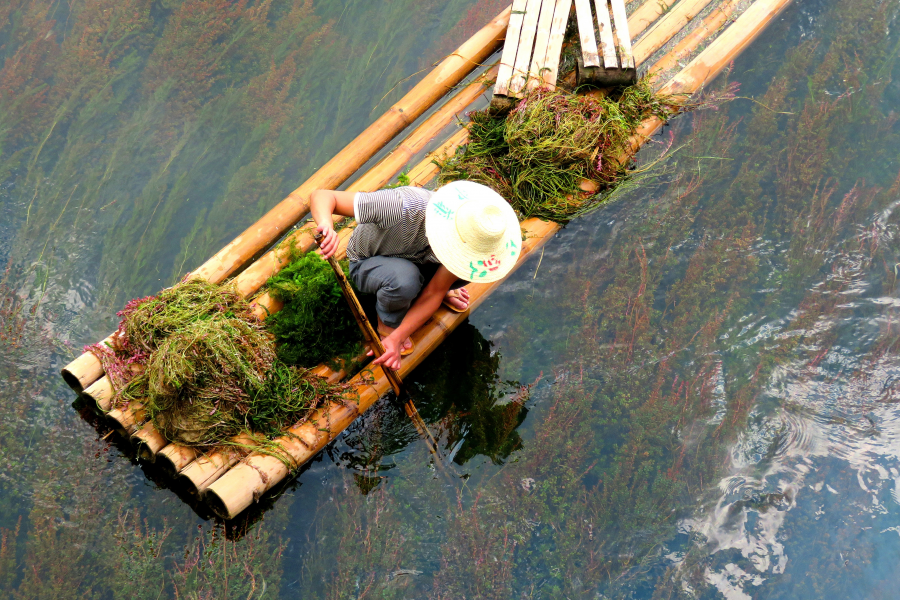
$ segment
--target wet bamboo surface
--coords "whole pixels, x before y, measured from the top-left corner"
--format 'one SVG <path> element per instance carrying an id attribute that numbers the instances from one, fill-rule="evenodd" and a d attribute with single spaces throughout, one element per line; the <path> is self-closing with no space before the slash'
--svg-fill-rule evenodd
<path id="1" fill-rule="evenodd" d="M 140 417 L 132 414 L 138 405 L 112 415 L 119 418 L 149 457 L 158 454 L 198 492 L 210 489 L 207 498 L 215 512 L 226 518 L 233 518 L 290 472 L 282 462 L 270 456 L 234 449 L 199 457 L 191 450 L 167 443 L 148 423 L 140 426 Z M 750 43 L 791 0 L 758 0 L 738 20 L 661 90 L 667 93 L 692 93 L 714 78 L 722 68 Z M 314 455 L 379 398 L 389 387 L 381 369 L 376 368 L 352 381 L 359 396 L 359 401 L 327 406 L 317 412 L 315 419 L 294 427 L 283 441 L 297 467 Z M 389 155 L 351 185 L 349 189 L 368 190 L 381 188 L 414 156 L 446 128 L 455 116 L 485 91 L 484 81 L 478 81 L 466 87 L 417 129 Z M 654 4 L 657 18 L 666 8 L 648 1 L 629 18 L 629 27 L 648 31 L 635 45 L 635 59 L 640 64 L 679 32 L 678 21 L 682 24 L 697 14 L 708 1 L 682 0 L 657 22 L 649 21 L 643 29 L 631 20 L 648 19 L 648 5 Z M 467 316 L 440 309 L 432 319 L 415 334 L 416 352 L 404 360 L 400 376 L 410 373 Z M 695 49 L 723 25 L 737 6 L 739 0 L 730 0 L 709 14 L 698 27 L 652 67 L 653 72 L 665 71 Z M 283 255 L 276 250 L 266 254 L 234 279 L 242 293 L 249 296 L 256 292 L 265 280 L 283 266 Z M 540 248 L 559 228 L 555 224 L 532 219 L 522 224 L 527 233 L 523 254 L 529 254 Z M 78 381 L 87 385 L 86 393 L 96 400 L 101 409 L 109 411 L 112 389 L 107 376 L 88 383 L 89 377 L 78 377 Z M 437 167 L 427 157 L 409 172 L 413 185 L 424 185 L 437 174 Z M 471 310 L 475 308 L 496 288 L 498 284 L 472 284 Z M 652 119 L 644 123 L 633 141 L 635 151 L 662 123 Z M 451 152 L 468 138 L 463 128 L 451 136 L 435 153 Z M 277 311 L 280 307 L 264 294 L 256 300 L 261 313 Z M 301 229 L 294 238 L 307 248 L 312 247 L 312 238 Z M 342 245 L 344 249 L 352 229 L 342 231 Z M 483 79 L 488 79 L 497 71 L 495 66 Z M 335 378 L 341 374 L 322 372 Z"/>
<path id="2" fill-rule="evenodd" d="M 727 29 L 675 77 L 661 87 L 661 93 L 692 94 L 711 81 L 789 4 L 790 0 L 757 0 L 733 25 Z M 355 377 L 351 382 L 358 397 L 355 402 L 335 403 L 320 409 L 310 421 L 294 427 L 280 441 L 296 466 L 302 465 L 316 454 L 377 400 L 389 387 L 380 366 L 368 372 Z M 291 473 L 282 461 L 268 455 L 253 453 L 224 473 L 208 487 L 206 499 L 211 509 L 222 518 L 234 518 L 275 485 Z M 400 369 L 401 376 L 407 375 L 445 339 L 467 316 L 440 309 L 413 337 L 417 350 L 405 360 Z M 522 223 L 525 239 L 518 267 L 558 231 L 560 225 L 536 219 L 530 219 Z M 635 151 L 662 126 L 663 122 L 655 117 L 644 122 L 631 141 Z M 476 309 L 501 282 L 489 284 L 470 284 L 470 310 Z"/>

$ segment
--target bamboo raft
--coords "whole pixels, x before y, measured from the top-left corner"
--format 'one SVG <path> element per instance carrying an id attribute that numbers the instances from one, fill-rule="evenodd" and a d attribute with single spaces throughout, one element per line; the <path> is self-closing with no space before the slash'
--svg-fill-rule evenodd
<path id="1" fill-rule="evenodd" d="M 309 212 L 308 198 L 313 189 L 335 189 L 344 184 L 358 169 L 407 129 L 412 129 L 385 157 L 345 188 L 350 191 L 373 191 L 385 186 L 492 85 L 500 70 L 513 68 L 502 57 L 473 81 L 458 90 L 454 88 L 501 48 L 514 10 L 521 0 L 515 2 L 444 60 L 397 103 L 274 208 L 190 275 L 216 283 L 231 280 L 240 293 L 251 299 L 270 276 L 286 265 L 287 253 L 274 245 L 286 235 L 306 251 L 315 247 L 311 226 L 292 230 Z M 312 419 L 289 429 L 280 441 L 295 465 L 291 470 L 280 460 L 264 453 L 225 451 L 200 456 L 193 449 L 169 443 L 149 422 L 141 404 L 133 401 L 126 409 L 111 409 L 112 385 L 96 356 L 87 352 L 62 369 L 63 379 L 78 393 L 92 400 L 138 447 L 141 456 L 162 466 L 221 519 L 233 519 L 311 459 L 390 389 L 388 378 L 379 366 L 351 379 L 346 401 L 320 407 Z M 645 0 L 628 16 L 627 27 L 634 41 L 630 52 L 636 68 L 653 76 L 654 87 L 667 94 L 692 94 L 704 88 L 781 13 L 791 0 L 756 0 L 734 20 L 748 0 L 724 0 L 712 12 L 697 18 L 712 0 L 677 0 L 669 6 L 655 0 Z M 416 350 L 403 360 L 399 375 L 408 376 L 468 315 L 441 308 L 413 336 Z M 524 242 L 517 268 L 561 228 L 557 223 L 531 219 L 522 222 Z M 425 186 L 437 175 L 437 167 L 428 156 L 409 170 L 410 185 Z M 664 124 L 653 117 L 645 121 L 630 141 L 634 153 Z M 446 157 L 467 141 L 467 130 L 462 126 L 430 154 Z M 475 310 L 502 282 L 487 284 L 470 283 L 470 310 Z M 264 293 L 254 299 L 256 313 L 262 318 L 281 309 L 280 304 Z M 661 75 L 675 68 L 704 44 L 708 45 L 677 73 L 663 83 Z M 316 372 L 333 381 L 342 380 L 346 374 L 320 366 Z M 353 223 L 341 230 L 338 257 L 343 256 Z M 450 92 L 456 91 L 434 113 L 417 123 L 422 115 Z M 648 66 L 648 60 L 668 43 L 668 51 Z M 585 0 L 575 0 L 573 12 L 584 11 Z M 688 25 L 693 27 L 684 35 L 680 35 Z"/>

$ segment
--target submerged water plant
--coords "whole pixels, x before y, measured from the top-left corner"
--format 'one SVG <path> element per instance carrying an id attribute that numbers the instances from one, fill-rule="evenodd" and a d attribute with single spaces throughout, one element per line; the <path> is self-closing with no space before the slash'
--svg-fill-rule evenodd
<path id="1" fill-rule="evenodd" d="M 538 217 L 564 223 L 598 205 L 605 197 L 603 193 L 627 177 L 629 138 L 645 118 L 656 116 L 664 120 L 676 113 L 674 99 L 654 93 L 647 80 L 625 89 L 618 98 L 587 96 L 539 88 L 526 95 L 507 116 L 486 110 L 470 113 L 469 142 L 453 156 L 440 163 L 440 184 L 464 178 L 490 186 L 507 199 L 522 218 Z"/>
<path id="2" fill-rule="evenodd" d="M 277 358 L 273 338 L 242 297 L 229 287 L 195 280 L 184 282 L 155 296 L 131 301 L 119 315 L 123 318 L 111 346 L 90 348 L 100 357 L 113 380 L 116 393 L 114 405 L 141 401 L 155 427 L 170 441 L 206 449 L 224 444 L 241 433 L 270 438 L 305 417 L 325 399 L 336 394 L 337 389 L 304 370 L 286 365 Z"/>

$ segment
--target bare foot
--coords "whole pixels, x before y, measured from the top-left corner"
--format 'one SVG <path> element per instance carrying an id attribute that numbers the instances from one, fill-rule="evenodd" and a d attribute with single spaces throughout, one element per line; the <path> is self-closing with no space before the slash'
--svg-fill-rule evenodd
<path id="1" fill-rule="evenodd" d="M 465 311 L 469 305 L 469 291 L 464 287 L 454 290 L 447 291 L 444 301 L 459 311 Z"/>
<path id="2" fill-rule="evenodd" d="M 388 326 L 382 322 L 379 316 L 377 326 L 377 333 L 383 338 L 391 334 L 396 328 Z M 401 356 L 409 354 L 413 348 L 413 343 L 410 337 L 407 337 L 400 345 Z"/>

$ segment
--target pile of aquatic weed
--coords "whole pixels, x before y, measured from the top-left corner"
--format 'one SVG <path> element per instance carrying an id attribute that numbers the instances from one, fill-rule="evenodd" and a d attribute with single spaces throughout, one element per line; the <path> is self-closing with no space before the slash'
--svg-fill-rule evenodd
<path id="1" fill-rule="evenodd" d="M 303 369 L 287 366 L 277 358 L 274 340 L 243 298 L 229 287 L 195 280 L 181 283 L 154 296 L 130 301 L 118 314 L 123 318 L 111 345 L 90 348 L 101 360 L 116 389 L 113 405 L 118 406 L 140 401 L 154 425 L 167 440 L 194 447 L 209 448 L 231 443 L 232 438 L 243 432 L 261 443 L 282 433 L 283 428 L 301 420 L 326 399 L 337 397 L 338 389 Z"/>
<path id="2" fill-rule="evenodd" d="M 564 223 L 598 205 L 609 190 L 626 177 L 630 147 L 629 139 L 644 119 L 653 116 L 666 120 L 677 112 L 674 98 L 655 94 L 647 81 L 624 89 L 617 99 L 572 94 L 567 92 L 536 89 L 521 100 L 507 116 L 487 110 L 469 113 L 469 142 L 453 156 L 440 164 L 440 184 L 456 180 L 471 180 L 490 186 L 510 202 L 521 218 L 538 217 Z"/>
<path id="3" fill-rule="evenodd" d="M 285 363 L 309 368 L 337 357 L 347 357 L 360 353 L 362 336 L 329 264 L 314 252 L 303 254 L 292 252 L 289 264 L 267 282 L 268 294 L 285 304 L 280 311 L 268 317 L 266 321 L 268 330 L 275 336 L 278 356 Z M 342 265 L 346 275 L 348 267 L 344 261 Z"/>

